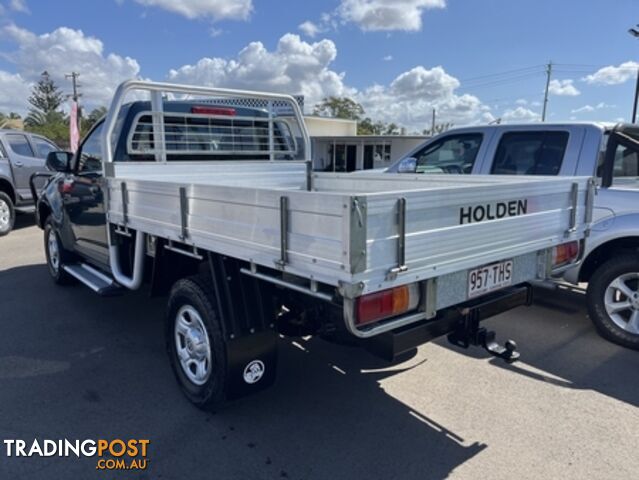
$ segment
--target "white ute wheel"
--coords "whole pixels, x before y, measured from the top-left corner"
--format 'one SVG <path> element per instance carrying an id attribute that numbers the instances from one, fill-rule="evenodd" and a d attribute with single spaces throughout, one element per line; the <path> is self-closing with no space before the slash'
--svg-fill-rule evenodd
<path id="1" fill-rule="evenodd" d="M 614 257 L 602 264 L 593 274 L 588 285 L 587 296 L 588 309 L 591 318 L 601 335 L 605 338 L 620 345 L 639 350 L 639 255 L 625 254 Z"/>

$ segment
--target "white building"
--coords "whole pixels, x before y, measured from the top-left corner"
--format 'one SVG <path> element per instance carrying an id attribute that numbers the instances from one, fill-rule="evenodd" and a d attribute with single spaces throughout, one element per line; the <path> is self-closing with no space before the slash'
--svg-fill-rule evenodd
<path id="1" fill-rule="evenodd" d="M 385 168 L 403 157 L 426 140 L 428 136 L 408 136 L 400 135 L 384 136 L 332 135 L 315 135 L 311 132 L 313 165 L 315 171 L 325 171 L 348 172 L 357 170 Z"/>

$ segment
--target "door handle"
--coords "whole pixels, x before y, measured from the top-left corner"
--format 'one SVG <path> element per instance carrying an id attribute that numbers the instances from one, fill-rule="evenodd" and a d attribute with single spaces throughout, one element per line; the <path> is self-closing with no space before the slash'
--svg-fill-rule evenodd
<path id="1" fill-rule="evenodd" d="M 23 162 L 19 161 L 15 161 L 14 164 L 17 167 L 22 167 L 24 165 Z"/>

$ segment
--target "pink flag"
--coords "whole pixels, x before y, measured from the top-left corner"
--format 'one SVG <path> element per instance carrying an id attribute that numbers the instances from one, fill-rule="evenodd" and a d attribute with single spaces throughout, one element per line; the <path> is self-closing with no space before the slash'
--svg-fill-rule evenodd
<path id="1" fill-rule="evenodd" d="M 77 102 L 73 101 L 71 102 L 70 125 L 70 148 L 72 152 L 76 152 L 78 147 L 79 141 L 78 116 L 78 107 Z"/>

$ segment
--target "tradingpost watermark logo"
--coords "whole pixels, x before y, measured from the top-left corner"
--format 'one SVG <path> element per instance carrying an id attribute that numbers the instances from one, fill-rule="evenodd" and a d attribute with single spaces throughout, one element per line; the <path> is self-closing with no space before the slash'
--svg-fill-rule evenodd
<path id="1" fill-rule="evenodd" d="M 150 440 L 146 439 L 130 439 L 126 440 L 120 439 L 96 439 L 76 440 L 60 439 L 56 440 L 48 439 L 26 441 L 22 439 L 4 439 L 5 453 L 7 457 L 66 457 L 73 458 L 96 457 L 96 470 L 146 470 L 148 463 L 147 457 Z"/>

